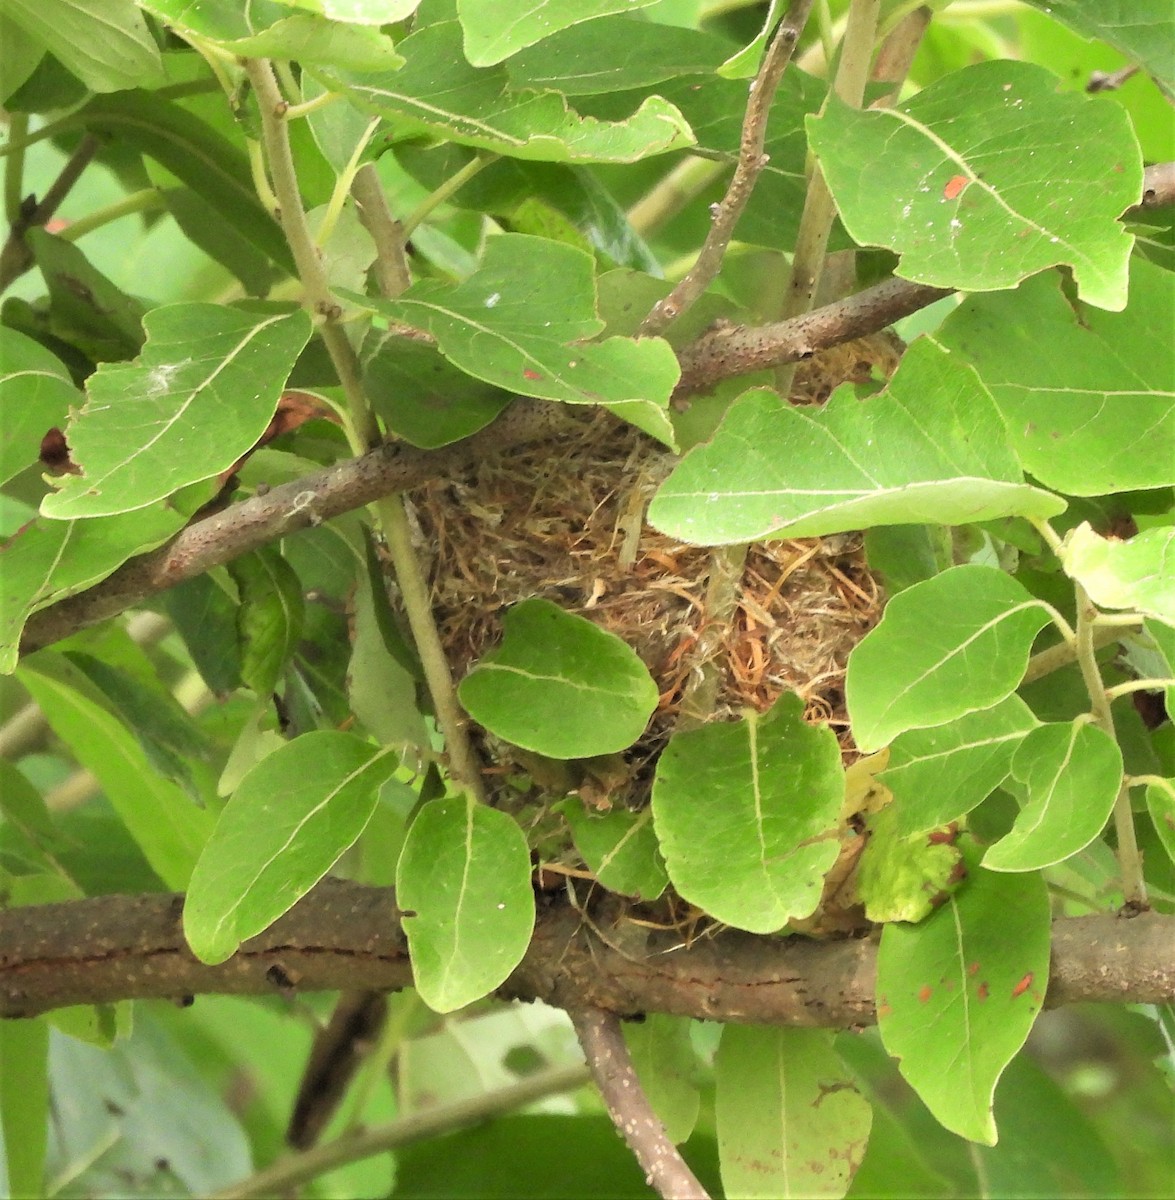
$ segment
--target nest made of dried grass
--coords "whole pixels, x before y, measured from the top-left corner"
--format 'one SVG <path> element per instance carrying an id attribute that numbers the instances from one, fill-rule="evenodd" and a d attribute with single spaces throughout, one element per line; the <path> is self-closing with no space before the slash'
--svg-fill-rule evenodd
<path id="1" fill-rule="evenodd" d="M 767 541 L 749 546 L 742 562 L 731 564 L 730 552 L 688 545 L 652 529 L 642 520 L 649 501 L 677 460 L 665 447 L 603 410 L 585 409 L 557 440 L 513 449 L 475 464 L 461 477 L 431 482 L 409 493 L 441 637 L 457 680 L 501 638 L 501 610 L 518 600 L 541 596 L 621 637 L 644 661 L 658 685 L 661 700 L 645 735 L 628 756 L 636 772 L 658 753 L 706 671 L 714 677 L 705 712 L 717 720 L 749 707 L 763 712 L 787 689 L 803 697 L 808 717 L 831 722 L 849 755 L 842 684 L 848 653 L 878 618 L 883 597 L 865 562 L 859 535 Z M 891 342 L 865 339 L 817 356 L 797 372 L 793 402 L 818 403 L 843 379 L 867 375 L 879 362 L 886 374 L 896 362 Z M 719 587 L 725 569 L 735 586 Z"/>

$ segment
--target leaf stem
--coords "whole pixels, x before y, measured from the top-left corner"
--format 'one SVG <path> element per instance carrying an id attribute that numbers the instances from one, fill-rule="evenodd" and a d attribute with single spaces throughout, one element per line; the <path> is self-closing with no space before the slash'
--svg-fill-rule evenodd
<path id="1" fill-rule="evenodd" d="M 499 155 L 481 150 L 477 155 L 430 193 L 403 222 L 404 237 L 408 238 L 417 227 L 438 207 L 445 202 L 486 167 L 498 159 Z"/>
<path id="2" fill-rule="evenodd" d="M 346 165 L 338 176 L 316 237 L 316 244 L 320 247 L 325 246 L 333 231 L 343 207 L 349 194 L 363 154 L 371 138 L 380 122 L 379 118 L 372 118 L 359 139 Z M 292 109 L 286 113 L 288 120 Z"/>
<path id="3" fill-rule="evenodd" d="M 209 1200 L 243 1200 L 247 1198 L 290 1194 L 297 1187 L 331 1170 L 368 1157 L 441 1136 L 541 1100 L 579 1087 L 588 1080 L 588 1072 L 581 1064 L 548 1068 L 513 1085 L 405 1117 L 381 1127 L 348 1133 L 330 1142 L 303 1152 L 292 1154 L 233 1186 L 213 1194 Z"/>
<path id="4" fill-rule="evenodd" d="M 726 164 L 691 154 L 678 163 L 648 192 L 630 207 L 626 215 L 629 224 L 636 233 L 647 238 L 655 234 L 722 173 Z"/>
<path id="5" fill-rule="evenodd" d="M 1105 695 L 1111 702 L 1119 697 L 1139 691 L 1155 691 L 1170 687 L 1175 687 L 1175 678 L 1147 678 L 1131 680 L 1105 689 Z"/>
<path id="6" fill-rule="evenodd" d="M 344 98 L 343 92 L 324 91 L 312 99 L 295 104 L 291 104 L 286 114 L 288 120 L 299 119 Z"/>
<path id="7" fill-rule="evenodd" d="M 166 202 L 159 188 L 151 187 L 130 194 L 119 201 L 103 207 L 73 222 L 57 234 L 64 241 L 74 242 L 94 230 L 131 214 L 165 208 Z"/>
<path id="8" fill-rule="evenodd" d="M 1096 724 L 1112 737 L 1116 737 L 1112 709 L 1097 663 L 1093 637 L 1095 620 L 1099 613 L 1081 584 L 1074 581 L 1077 615 L 1076 636 L 1077 659 L 1091 702 L 1091 709 Z M 1129 787 L 1124 780 L 1116 798 L 1113 811 L 1115 831 L 1117 836 L 1117 854 L 1124 897 L 1128 904 L 1144 905 L 1147 899 L 1129 794 Z"/>
<path id="9" fill-rule="evenodd" d="M 780 80 L 791 58 L 811 8 L 812 0 L 794 0 L 768 45 L 751 89 L 743 120 L 738 161 L 732 178 L 723 199 L 714 207 L 710 229 L 693 267 L 671 292 L 656 303 L 638 329 L 638 336 L 657 336 L 694 304 L 718 274 L 735 229 L 768 158 L 764 153 L 766 129 L 772 103 Z"/>

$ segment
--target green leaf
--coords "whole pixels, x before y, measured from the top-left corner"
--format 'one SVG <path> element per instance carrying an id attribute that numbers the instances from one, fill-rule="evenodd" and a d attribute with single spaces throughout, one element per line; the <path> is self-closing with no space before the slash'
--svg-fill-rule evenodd
<path id="1" fill-rule="evenodd" d="M 691 1021 L 684 1018 L 651 1012 L 641 1022 L 626 1022 L 622 1028 L 642 1089 L 665 1128 L 666 1136 L 677 1145 L 687 1140 L 695 1128 L 700 1110 L 700 1094 L 697 1078 L 700 1064 L 690 1036 Z"/>
<path id="2" fill-rule="evenodd" d="M 237 637 L 237 604 L 223 585 L 207 573 L 184 582 L 166 592 L 160 597 L 167 615 L 182 639 L 196 667 L 211 691 L 222 696 L 241 685 L 241 658 Z"/>
<path id="3" fill-rule="evenodd" d="M 25 236 L 50 293 L 49 333 L 76 347 L 95 361 L 119 361 L 131 358 L 139 351 L 143 340 L 142 320 L 145 310 L 142 302 L 124 293 L 92 265 L 77 246 L 41 229 L 32 229 Z"/>
<path id="4" fill-rule="evenodd" d="M 729 41 L 691 28 L 659 24 L 625 15 L 613 15 L 570 27 L 545 37 L 541 45 L 512 55 L 505 67 L 514 88 L 550 89 L 568 95 L 589 95 L 648 87 L 685 76 L 712 75 L 731 50 Z M 618 14 L 623 6 L 614 3 L 613 12 Z"/>
<path id="5" fill-rule="evenodd" d="M 980 63 L 936 81 L 903 104 L 890 108 L 858 110 L 831 96 L 825 114 L 808 120 L 811 141 L 846 228 L 858 243 L 887 247 L 902 255 L 898 274 L 922 283 L 971 291 L 1005 289 L 1045 268 L 1060 264 L 1071 266 L 1081 298 L 1104 309 L 1121 310 L 1126 304 L 1129 256 L 1134 240 L 1117 220 L 1124 209 L 1138 201 L 1142 187 L 1142 159 L 1126 113 L 1119 106 L 1059 89 L 1056 76 L 1033 64 L 1005 60 Z"/>
<path id="6" fill-rule="evenodd" d="M 165 504 L 99 520 L 66 522 L 39 518 L 25 525 L 0 547 L 0 673 L 9 675 L 16 666 L 20 638 L 27 619 L 35 612 L 103 580 L 130 557 L 163 543 L 186 523 L 188 515 Z"/>
<path id="7" fill-rule="evenodd" d="M 765 716 L 750 712 L 740 722 L 712 724 L 675 734 L 658 760 L 652 800 L 655 827 L 670 878 L 682 897 L 726 924 L 757 933 L 777 932 L 792 918 L 808 916 L 819 902 L 823 878 L 838 856 L 839 844 L 834 833 L 844 795 L 844 779 L 836 737 L 827 726 L 810 726 L 803 721 L 803 701 L 787 692 Z"/>
<path id="8" fill-rule="evenodd" d="M 142 0 L 141 6 L 181 36 L 194 35 L 198 40 L 211 42 L 237 57 L 265 57 L 296 60 L 304 66 L 335 66 L 359 71 L 395 69 L 403 61 L 395 50 L 394 42 L 377 29 L 327 20 L 315 15 L 290 15 L 288 7 L 278 3 L 255 0 L 243 7 L 237 0 L 204 0 L 196 6 L 188 0 Z"/>
<path id="9" fill-rule="evenodd" d="M 653 828 L 651 810 L 646 808 L 636 814 L 618 806 L 605 813 L 591 813 L 578 797 L 571 797 L 560 806 L 571 830 L 576 848 L 601 885 L 608 890 L 644 901 L 651 901 L 661 895 L 669 882 Z"/>
<path id="10" fill-rule="evenodd" d="M 846 697 L 857 747 L 867 753 L 880 749 L 905 730 L 940 725 L 994 705 L 1011 694 L 1023 677 L 1034 638 L 1049 618 L 1043 607 L 1020 583 L 994 567 L 963 564 L 907 589 L 891 599 L 879 624 L 852 650 L 846 674 Z"/>
<path id="11" fill-rule="evenodd" d="M 210 304 L 177 304 L 155 309 L 144 318 L 148 341 L 134 364 L 104 364 L 88 381 L 88 400 L 71 422 L 67 435 L 73 458 L 83 475 L 66 477 L 61 489 L 41 502 L 44 515 L 57 519 L 103 516 L 132 511 L 226 470 L 260 438 L 272 417 L 283 386 L 312 329 L 304 311 L 266 317 Z"/>
<path id="12" fill-rule="evenodd" d="M 246 155 L 204 121 L 173 102 L 144 91 L 131 91 L 97 97 L 79 110 L 75 117 L 91 132 L 106 136 L 151 158 L 209 203 L 224 220 L 291 275 L 297 273 L 279 224 L 258 200 Z"/>
<path id="13" fill-rule="evenodd" d="M 5 433 L 0 443 L 0 484 L 4 483 L 37 460 L 42 438 L 51 427 L 63 427 L 71 404 L 79 402 L 80 396 L 62 362 L 37 342 L 12 329 L 0 325 L 0 425 Z"/>
<path id="14" fill-rule="evenodd" d="M 987 868 L 998 871 L 1031 871 L 1055 864 L 1085 848 L 1104 828 L 1122 784 L 1122 755 L 1114 738 L 1082 717 L 1072 722 L 1046 724 L 1030 731 L 1018 747 L 1012 761 L 1012 775 L 1024 785 L 1027 800 L 1011 831 L 987 851 L 983 861 Z"/>
<path id="15" fill-rule="evenodd" d="M 731 1024 L 724 1026 L 716 1060 L 716 1115 L 722 1179 L 725 1195 L 743 1197 L 842 1197 L 865 1152 L 873 1112 L 832 1047 L 832 1034 L 826 1030 L 759 1027 Z"/>
<path id="16" fill-rule="evenodd" d="M 362 833 L 377 805 L 379 788 L 397 767 L 397 758 L 350 734 L 331 730 L 310 732 L 293 740 L 262 760 L 246 774 L 219 818 L 192 875 L 184 908 L 184 933 L 193 952 L 205 963 L 216 964 L 233 956 L 241 942 L 263 931 L 308 892 Z"/>
<path id="17" fill-rule="evenodd" d="M 667 414 L 668 399 L 679 376 L 678 362 L 668 343 L 657 338 L 636 339 L 613 337 L 599 343 L 586 341 L 600 332 L 604 323 L 597 317 L 592 257 L 574 247 L 527 235 L 507 234 L 489 239 L 480 269 L 459 284 L 423 279 L 394 301 L 373 300 L 352 294 L 348 297 L 396 323 L 424 331 L 434 337 L 442 354 L 467 374 L 518 394 L 574 403 L 602 404 L 670 445 L 673 437 Z"/>
<path id="18" fill-rule="evenodd" d="M 1094 603 L 1104 608 L 1126 609 L 1153 617 L 1170 625 L 1175 625 L 1175 527 L 1156 527 L 1142 531 L 1127 541 L 1104 538 L 1095 533 L 1086 521 L 1067 534 L 1060 556 L 1065 572 L 1080 583 Z"/>
<path id="19" fill-rule="evenodd" d="M 1050 272 L 1025 282 L 1012 294 L 968 297 L 940 328 L 939 339 L 972 363 L 1003 413 L 1014 448 L 1025 470 L 1041 483 L 1071 495 L 1085 496 L 1175 484 L 1175 408 L 1171 400 L 1171 381 L 1175 376 L 1175 341 L 1169 333 L 1174 290 L 1171 273 L 1136 258 L 1131 269 L 1131 304 L 1124 314 L 1107 313 L 1066 299 L 1061 277 Z"/>
<path id="20" fill-rule="evenodd" d="M 556 759 L 583 758 L 625 750 L 641 735 L 658 701 L 657 687 L 643 663 L 626 643 L 584 618 L 567 613 L 551 602 L 535 598 L 515 604 L 503 617 L 504 637 L 501 647 L 486 654 L 458 687 L 460 701 L 472 717 L 496 735 L 520 747 Z"/>
<path id="21" fill-rule="evenodd" d="M 878 957 L 878 1018 L 882 1041 L 905 1077 L 941 1124 L 963 1137 L 991 1146 L 997 1140 L 992 1105 L 995 1086 L 1003 1070 L 1022 1046 L 1043 1003 L 1048 981 L 1050 938 L 1049 898 L 1043 878 L 1037 874 L 996 874 L 972 863 L 968 880 L 938 911 L 919 925 L 889 924 L 883 928 Z"/>
<path id="22" fill-rule="evenodd" d="M 161 59 L 154 39 L 134 0 L 55 0 L 48 4 L 27 0 L 5 0 L 4 15 L 45 47 L 69 70 L 78 76 L 91 91 L 103 93 L 125 89 L 155 87 L 164 82 Z"/>
<path id="23" fill-rule="evenodd" d="M 860 858 L 857 873 L 857 889 L 868 920 L 878 923 L 896 921 L 918 922 L 927 917 L 959 881 L 958 865 L 962 854 L 949 838 L 923 832 L 912 835 L 901 835 L 899 815 L 892 806 L 886 806 L 865 819 L 868 839 Z"/>
<path id="24" fill-rule="evenodd" d="M 1175 29 L 1166 0 L 1025 0 L 1030 4 L 1069 26 L 1084 38 L 1100 39 L 1119 50 L 1131 61 L 1139 64 L 1170 97 L 1175 100 Z"/>
<path id="25" fill-rule="evenodd" d="M 1011 770 L 1012 756 L 1028 732 L 1040 724 L 1026 704 L 1017 696 L 1012 694 L 992 707 L 965 714 L 954 721 L 927 729 L 913 729 L 899 735 L 891 744 L 889 761 L 878 777 L 893 793 L 898 832 L 907 836 L 945 825 L 975 808 L 1001 784 Z"/>
<path id="26" fill-rule="evenodd" d="M 68 747 L 76 760 L 96 776 L 103 790 L 154 871 L 170 889 L 184 890 L 214 821 L 209 811 L 197 808 L 177 785 L 161 777 L 131 733 L 107 710 L 104 698 L 75 665 L 59 654 L 43 650 L 19 667 L 18 678 L 42 711 L 51 727 Z"/>
<path id="27" fill-rule="evenodd" d="M 884 393 L 861 402 L 848 387 L 839 389 L 822 410 L 799 409 L 765 388 L 746 392 L 731 406 L 714 436 L 690 452 L 661 487 L 649 508 L 649 522 L 665 533 L 699 544 L 741 543 L 770 535 L 809 536 L 859 529 L 865 526 L 925 522 L 960 524 L 1013 514 L 1051 517 L 1064 510 L 1064 501 L 1027 484 L 1007 444 L 1002 419 L 974 372 L 927 338 L 913 343 Z"/>
<path id="28" fill-rule="evenodd" d="M 25 83 L 33 74 L 46 51 L 42 42 L 25 31 L 23 27 L 11 20 L 4 12 L 0 10 L 0 44 L 5 48 L 0 60 L 0 104 L 6 103 Z"/>
<path id="29" fill-rule="evenodd" d="M 459 0 L 458 11 L 464 34 L 464 55 L 473 66 L 482 67 L 494 65 L 570 26 L 609 14 L 630 11 L 650 5 L 655 0 L 543 0 L 506 14 L 499 0 Z"/>
<path id="30" fill-rule="evenodd" d="M 400 72 L 337 78 L 331 86 L 344 88 L 357 104 L 390 121 L 401 138 L 429 134 L 517 158 L 557 162 L 627 162 L 688 147 L 694 138 L 679 110 L 658 96 L 646 97 L 629 117 L 615 122 L 580 116 L 557 92 L 512 89 L 505 66 L 477 69 L 466 60 L 461 45 L 461 30 L 456 21 L 434 23 L 410 35 L 397 46 L 407 62 Z"/>
<path id="31" fill-rule="evenodd" d="M 240 602 L 236 619 L 238 640 L 241 652 L 241 680 L 261 697 L 272 692 L 301 635 L 305 607 L 301 583 L 296 573 L 274 547 L 267 547 L 236 559 L 229 564 L 229 572 L 238 588 Z"/>
<path id="32" fill-rule="evenodd" d="M 376 411 L 391 432 L 421 448 L 434 449 L 468 437 L 495 419 L 513 398 L 511 393 L 476 379 L 446 359 L 435 347 L 405 339 L 393 333 L 373 329 L 365 342 L 363 356 L 364 382 Z"/>
<path id="33" fill-rule="evenodd" d="M 13 1196 L 40 1196 L 46 1194 L 44 1174 L 49 1118 L 48 1049 L 49 1031 L 46 1019 L 0 1021 L 0 1129 L 7 1187 L 6 1194 Z"/>
<path id="34" fill-rule="evenodd" d="M 484 996 L 501 984 L 522 960 L 535 925 L 529 851 L 521 830 L 511 816 L 461 796 L 438 799 L 423 806 L 409 830 L 397 869 L 396 891 L 410 950 L 416 988 L 427 1005 L 436 1012 L 451 1012 Z"/>
<path id="35" fill-rule="evenodd" d="M 1161 843 L 1170 859 L 1175 863 L 1175 779 L 1168 779 L 1149 784 L 1146 790 L 1146 800 L 1147 808 Z"/>

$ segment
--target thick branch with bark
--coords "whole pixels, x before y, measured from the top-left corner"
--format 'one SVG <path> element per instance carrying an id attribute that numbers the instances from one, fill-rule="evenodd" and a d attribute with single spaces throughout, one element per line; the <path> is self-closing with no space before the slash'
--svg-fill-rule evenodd
<path id="1" fill-rule="evenodd" d="M 228 961 L 211 967 L 196 960 L 186 946 L 181 927 L 182 895 L 112 896 L 0 911 L 0 1017 L 31 1016 L 63 1006 L 151 997 L 181 1000 L 202 993 L 262 994 L 296 990 L 398 989 L 412 984 L 407 945 L 393 891 L 332 879 L 324 881 L 266 932 L 250 940 Z M 733 1022 L 844 1028 L 873 1023 L 876 943 L 868 937 L 833 941 L 757 936 L 728 930 L 683 944 L 680 931 L 652 929 L 628 920 L 621 909 L 594 911 L 590 928 L 579 911 L 562 902 L 540 910 L 530 949 L 498 993 L 504 998 L 539 999 L 569 1010 L 593 1007 L 622 1016 L 656 1012 Z M 1083 1001 L 1158 1003 L 1175 999 L 1175 917 L 1146 913 L 1131 918 L 1102 915 L 1060 920 L 1054 923 L 1052 966 L 1047 1001 L 1051 1005 Z"/>

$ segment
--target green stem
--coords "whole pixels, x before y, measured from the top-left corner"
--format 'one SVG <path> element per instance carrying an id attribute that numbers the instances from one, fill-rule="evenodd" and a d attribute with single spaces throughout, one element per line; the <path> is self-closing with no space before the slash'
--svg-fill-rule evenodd
<path id="1" fill-rule="evenodd" d="M 24 140 L 28 132 L 28 115 L 23 113 L 12 113 L 9 119 L 9 147 L 15 143 L 17 148 L 11 152 L 5 164 L 4 179 L 4 199 L 6 218 L 10 226 L 18 219 L 23 197 L 24 164 L 25 152 Z"/>
<path id="2" fill-rule="evenodd" d="M 1115 738 L 1114 717 L 1097 662 L 1093 635 L 1098 611 L 1081 585 L 1074 583 L 1077 608 L 1076 641 L 1077 659 L 1091 703 L 1091 710 L 1095 723 L 1111 737 Z M 1146 895 L 1128 787 L 1124 780 L 1114 803 L 1114 822 L 1118 845 L 1117 854 L 1124 896 L 1127 903 L 1145 905 Z"/>
<path id="3" fill-rule="evenodd" d="M 368 124 L 358 141 L 346 165 L 338 177 L 327 205 L 316 239 L 316 244 L 320 247 L 325 246 L 333 231 L 347 198 L 350 193 L 354 179 L 359 169 L 362 156 L 372 135 L 378 127 L 381 119 L 373 118 Z M 286 114 L 288 120 L 293 109 Z"/>
<path id="4" fill-rule="evenodd" d="M 265 151 L 283 229 L 305 291 L 304 304 L 321 320 L 319 331 L 346 396 L 348 406 L 347 435 L 356 455 L 378 446 L 382 437 L 364 387 L 359 359 L 339 321 L 340 310 L 333 297 L 323 262 L 312 238 L 302 204 L 288 134 L 287 109 L 269 61 L 248 59 L 245 66 L 259 100 Z M 450 670 L 431 611 L 428 588 L 414 550 L 402 497 L 384 497 L 373 506 L 384 534 L 439 725 L 446 742 L 452 777 L 479 801 L 484 798 L 480 775 L 457 700 Z"/>
<path id="5" fill-rule="evenodd" d="M 438 207 L 445 202 L 486 167 L 498 159 L 499 155 L 483 151 L 431 192 L 403 222 L 403 230 L 405 238 L 410 237 L 412 232 Z"/>
<path id="6" fill-rule="evenodd" d="M 654 235 L 723 173 L 725 164 L 691 155 L 681 161 L 627 211 L 627 220 L 634 231 L 646 238 Z"/>
<path id="7" fill-rule="evenodd" d="M 131 214 L 165 208 L 166 203 L 158 188 L 146 188 L 125 197 L 121 200 L 97 210 L 73 222 L 57 234 L 62 240 L 74 242 L 96 229 Z"/>
<path id="8" fill-rule="evenodd" d="M 1171 687 L 1175 687 L 1175 678 L 1146 678 L 1128 681 L 1105 689 L 1105 695 L 1111 702 L 1119 697 L 1139 691 L 1153 691 Z"/>
<path id="9" fill-rule="evenodd" d="M 242 1200 L 246 1198 L 283 1195 L 329 1171 L 356 1161 L 440 1136 L 515 1110 L 549 1096 L 563 1093 L 582 1086 L 590 1078 L 586 1066 L 576 1065 L 549 1068 L 508 1087 L 402 1118 L 383 1127 L 346 1134 L 333 1141 L 300 1153 L 292 1154 L 234 1186 L 213 1194 L 210 1200 Z"/>
<path id="10" fill-rule="evenodd" d="M 344 98 L 344 94 L 340 92 L 324 91 L 313 99 L 296 104 L 291 104 L 286 114 L 288 120 L 300 119 L 320 109 L 328 106 Z"/>

